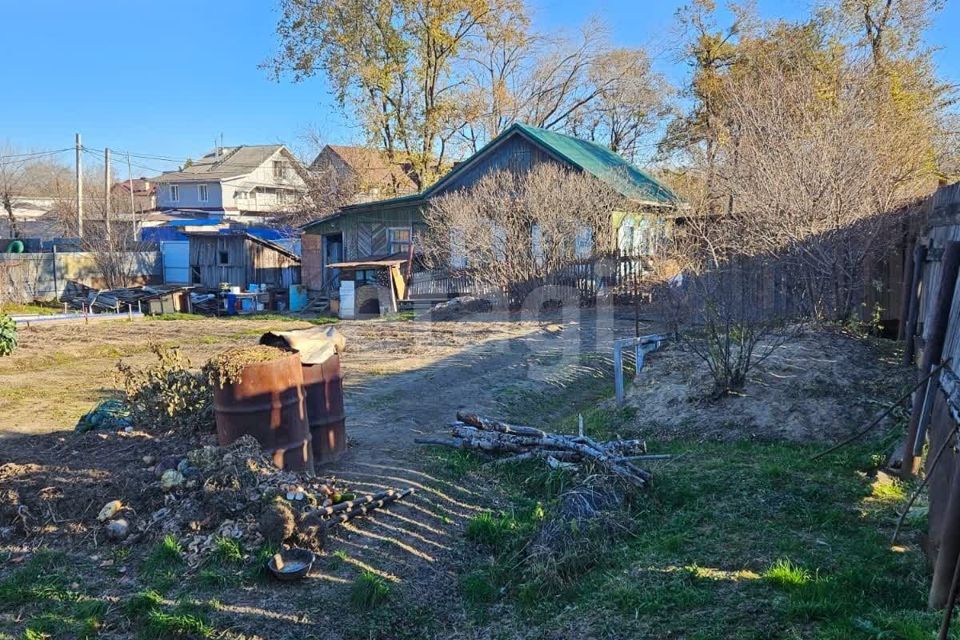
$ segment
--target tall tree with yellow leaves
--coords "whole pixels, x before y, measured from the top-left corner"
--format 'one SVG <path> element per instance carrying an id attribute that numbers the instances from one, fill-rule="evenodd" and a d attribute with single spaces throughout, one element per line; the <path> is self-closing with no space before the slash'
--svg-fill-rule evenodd
<path id="1" fill-rule="evenodd" d="M 462 77 L 455 65 L 485 34 L 503 23 L 497 17 L 523 10 L 517 0 L 281 0 L 278 34 L 281 46 L 271 65 L 278 76 L 289 72 L 298 81 L 322 72 L 330 81 L 340 105 L 351 106 L 360 117 L 372 143 L 384 150 L 391 162 L 408 164 L 410 176 L 421 189 L 431 183 L 448 162 L 449 142 L 463 123 L 461 87 Z"/>

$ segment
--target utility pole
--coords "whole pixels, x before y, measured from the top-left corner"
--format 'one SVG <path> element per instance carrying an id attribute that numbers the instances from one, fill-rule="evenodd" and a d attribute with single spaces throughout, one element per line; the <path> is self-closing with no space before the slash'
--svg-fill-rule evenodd
<path id="1" fill-rule="evenodd" d="M 111 236 L 110 209 L 110 174 L 111 170 L 110 161 L 110 152 L 109 148 L 105 148 L 104 153 L 104 187 L 105 191 L 104 196 L 104 216 L 105 228 L 108 242 Z"/>
<path id="2" fill-rule="evenodd" d="M 127 152 L 128 184 L 130 195 L 130 211 L 131 215 L 130 217 L 132 229 L 132 239 L 133 243 L 137 243 L 137 223 L 135 211 L 135 204 L 132 172 L 129 152 Z"/>
<path id="3" fill-rule="evenodd" d="M 82 151 L 81 134 L 75 133 L 75 144 L 76 184 L 77 210 L 77 221 L 78 237 L 83 238 L 83 195 L 82 172 Z"/>

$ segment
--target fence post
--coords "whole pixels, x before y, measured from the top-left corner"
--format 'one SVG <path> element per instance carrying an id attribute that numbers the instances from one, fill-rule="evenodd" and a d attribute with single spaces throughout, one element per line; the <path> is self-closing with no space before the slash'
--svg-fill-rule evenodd
<path id="1" fill-rule="evenodd" d="M 960 553 L 960 470 L 955 470 L 950 487 L 950 492 L 939 533 L 940 547 L 934 562 L 934 573 L 928 597 L 928 607 L 935 610 L 940 609 L 947 605 L 947 601 Z M 953 438 L 952 433 L 949 437 Z"/>
<path id="2" fill-rule="evenodd" d="M 52 249 L 52 271 L 54 291 L 54 296 L 55 300 L 59 301 L 59 289 L 57 275 L 57 251 L 56 244 L 53 244 Z"/>
<path id="3" fill-rule="evenodd" d="M 902 262 L 902 273 L 900 308 L 899 310 L 897 339 L 901 341 L 905 339 L 907 318 L 910 311 L 910 288 L 913 283 L 915 264 L 914 255 L 916 252 L 916 241 L 910 240 L 905 249 Z"/>
<path id="4" fill-rule="evenodd" d="M 622 406 L 624 399 L 623 361 L 622 360 L 622 344 L 615 341 L 614 346 L 613 360 L 615 383 L 615 394 L 617 406 Z"/>
<path id="5" fill-rule="evenodd" d="M 926 376 L 941 359 L 946 333 L 950 318 L 950 311 L 960 266 L 960 242 L 953 241 L 946 245 L 941 264 L 941 279 L 933 312 L 928 325 L 929 333 L 924 349 L 919 376 Z M 901 477 L 905 479 L 912 478 L 917 472 L 919 459 L 913 454 L 919 425 L 924 412 L 924 402 L 926 394 L 918 391 L 914 395 L 910 421 L 908 426 L 900 472 Z"/>
<path id="6" fill-rule="evenodd" d="M 910 366 L 913 362 L 915 351 L 915 335 L 920 309 L 920 294 L 919 289 L 924 279 L 924 268 L 927 252 L 927 246 L 918 243 L 914 250 L 912 275 L 911 273 L 910 289 L 907 296 L 907 301 L 909 305 L 906 318 L 906 324 L 904 331 L 905 348 L 904 353 L 904 364 Z"/>

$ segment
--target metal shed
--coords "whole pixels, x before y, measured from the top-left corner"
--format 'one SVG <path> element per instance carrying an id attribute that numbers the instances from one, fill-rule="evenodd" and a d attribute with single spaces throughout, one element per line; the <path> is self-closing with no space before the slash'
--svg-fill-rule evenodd
<path id="1" fill-rule="evenodd" d="M 192 284 L 213 289 L 219 288 L 221 283 L 228 283 L 246 289 L 250 284 L 267 285 L 272 288 L 286 289 L 301 282 L 300 257 L 277 244 L 241 230 L 222 230 L 217 232 L 196 231 L 188 233 L 190 274 Z"/>

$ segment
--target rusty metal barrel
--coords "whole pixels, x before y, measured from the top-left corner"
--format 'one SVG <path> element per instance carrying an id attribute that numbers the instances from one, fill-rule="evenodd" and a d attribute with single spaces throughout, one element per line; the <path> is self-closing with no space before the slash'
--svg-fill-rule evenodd
<path id="1" fill-rule="evenodd" d="M 346 449 L 345 413 L 344 408 L 341 371 L 339 354 L 335 353 L 319 364 L 303 364 L 302 369 L 314 459 L 318 465 L 338 460 Z"/>
<path id="2" fill-rule="evenodd" d="M 218 440 L 221 445 L 229 444 L 243 435 L 249 435 L 255 438 L 277 466 L 284 469 L 313 471 L 314 460 L 303 385 L 303 375 L 299 353 L 292 354 L 274 360 L 246 365 L 242 370 L 239 382 L 226 384 L 221 387 L 214 385 L 214 405 Z"/>

